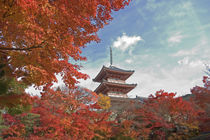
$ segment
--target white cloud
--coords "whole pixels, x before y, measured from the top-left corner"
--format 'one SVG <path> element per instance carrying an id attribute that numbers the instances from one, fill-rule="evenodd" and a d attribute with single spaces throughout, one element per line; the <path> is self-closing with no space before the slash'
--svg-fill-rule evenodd
<path id="1" fill-rule="evenodd" d="M 126 63 L 130 64 L 134 61 L 131 59 L 126 59 L 125 61 Z"/>
<path id="2" fill-rule="evenodd" d="M 51 87 L 56 88 L 59 86 L 61 87 L 65 85 L 65 83 L 63 82 L 61 74 L 56 74 L 57 82 L 53 82 L 53 86 Z"/>
<path id="3" fill-rule="evenodd" d="M 93 91 L 94 91 L 99 84 L 100 83 L 93 82 L 93 78 L 95 78 L 95 77 L 99 72 L 102 67 L 102 66 L 98 68 L 93 69 L 95 68 L 84 69 L 80 72 L 82 72 L 89 75 L 90 78 L 86 79 L 88 80 L 79 80 L 80 83 L 78 85 L 89 89 Z"/>
<path id="4" fill-rule="evenodd" d="M 184 57 L 183 59 L 178 61 L 178 64 L 182 65 L 186 65 L 189 64 L 189 58 L 188 57 Z"/>
<path id="5" fill-rule="evenodd" d="M 173 17 L 183 17 L 187 15 L 187 13 L 183 11 L 177 11 L 177 9 L 175 10 L 173 12 L 173 10 L 169 12 L 169 15 Z"/>
<path id="6" fill-rule="evenodd" d="M 193 48 L 190 50 L 181 50 L 171 55 L 176 57 L 183 56 L 188 56 L 195 55 L 198 51 L 198 49 L 197 48 Z"/>
<path id="7" fill-rule="evenodd" d="M 182 65 L 186 65 L 190 67 L 203 67 L 204 66 L 204 62 L 202 62 L 202 61 L 198 59 L 199 60 L 190 60 L 189 57 L 185 57 L 177 62 L 179 63 L 177 64 Z"/>
<path id="8" fill-rule="evenodd" d="M 202 60 L 197 60 L 195 61 L 191 61 L 189 64 L 189 66 L 194 67 L 196 67 L 201 66 L 199 67 L 204 66 L 204 62 L 200 61 Z"/>
<path id="9" fill-rule="evenodd" d="M 33 96 L 41 96 L 41 94 L 40 94 L 42 90 L 42 88 L 40 89 L 35 89 L 33 85 L 25 89 L 25 92 Z"/>
<path id="10" fill-rule="evenodd" d="M 190 89 L 197 85 L 203 86 L 202 85 L 202 77 L 204 74 L 203 70 L 204 70 L 203 64 L 199 61 L 200 60 L 196 61 L 189 62 L 189 60 L 185 59 L 185 63 L 187 63 L 187 65 L 179 65 L 169 69 L 163 67 L 157 71 L 158 68 L 153 67 L 149 68 L 143 68 L 137 69 L 133 75 L 128 79 L 128 83 L 137 83 L 137 87 L 129 93 L 129 97 L 135 97 L 136 95 L 141 96 L 147 97 L 151 94 L 153 94 L 161 89 L 162 89 L 168 92 L 173 92 L 177 93 L 177 96 L 181 96 L 185 94 L 189 94 L 190 93 Z"/>
<path id="11" fill-rule="evenodd" d="M 179 4 L 173 6 L 175 6 L 175 7 L 170 9 L 168 13 L 169 13 L 169 16 L 176 17 L 174 18 L 183 17 L 189 16 L 189 14 L 192 14 L 193 10 L 192 3 L 188 1 L 189 2 L 183 2 Z"/>
<path id="12" fill-rule="evenodd" d="M 166 4 L 165 2 L 156 2 L 156 0 L 147 0 L 147 2 L 145 8 L 150 11 L 152 12 L 158 9 L 159 8 L 160 8 Z"/>
<path id="13" fill-rule="evenodd" d="M 176 32 L 176 33 L 169 37 L 168 39 L 168 43 L 172 43 L 172 44 L 176 43 L 180 43 L 182 40 L 184 36 L 180 33 L 182 32 Z"/>
<path id="14" fill-rule="evenodd" d="M 207 54 L 209 55 L 209 50 L 210 52 L 209 45 L 209 44 L 206 38 L 201 38 L 203 39 L 200 39 L 198 43 L 190 49 L 186 50 L 180 50 L 177 52 L 171 55 L 172 56 L 178 57 L 183 56 L 188 56 L 199 55 L 201 56 Z M 206 51 L 203 51 L 204 50 Z"/>
<path id="15" fill-rule="evenodd" d="M 42 91 L 42 86 L 39 87 L 39 89 L 33 87 L 35 86 L 33 85 L 25 89 L 25 92 L 33 96 L 37 96 L 35 95 L 40 96 L 42 95 L 40 94 Z M 53 84 L 52 88 L 56 88 L 55 89 L 59 86 L 61 87 L 65 85 L 62 79 L 62 78 L 61 74 L 56 74 L 57 82 L 53 82 Z"/>
<path id="16" fill-rule="evenodd" d="M 114 41 L 112 46 L 121 50 L 124 51 L 130 47 L 134 46 L 135 45 L 140 41 L 144 39 L 141 38 L 141 36 L 127 36 L 124 32 L 122 36 L 118 37 L 116 41 Z"/>
<path id="17" fill-rule="evenodd" d="M 190 10 L 192 9 L 192 4 L 189 0 L 188 2 L 183 3 L 182 7 L 185 9 Z"/>

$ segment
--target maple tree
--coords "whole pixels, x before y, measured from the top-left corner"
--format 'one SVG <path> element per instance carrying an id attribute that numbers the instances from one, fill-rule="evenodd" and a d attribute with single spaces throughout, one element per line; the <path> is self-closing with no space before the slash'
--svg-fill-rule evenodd
<path id="1" fill-rule="evenodd" d="M 0 91 L 0 109 L 4 109 L 3 118 L 3 122 L 8 128 L 0 132 L 4 138 L 15 138 L 19 139 L 30 138 L 36 139 L 43 138 L 67 138 L 86 139 L 111 137 L 111 127 L 107 126 L 111 123 L 107 120 L 110 112 L 101 112 L 93 111 L 98 105 L 86 105 L 93 102 L 93 97 L 81 96 L 81 92 L 72 91 L 68 94 L 61 91 L 54 91 L 50 89 L 51 83 L 57 81 L 55 74 L 61 73 L 64 82 L 68 88 L 74 88 L 74 84 L 81 78 L 86 79 L 88 76 L 79 72 L 80 66 L 76 61 L 82 61 L 87 59 L 81 55 L 81 48 L 91 41 L 99 41 L 97 31 L 102 28 L 112 20 L 111 15 L 112 11 L 117 11 L 129 4 L 130 0 L 58 0 L 0 0 L 0 89 L 4 89 Z M 33 97 L 33 99 L 28 95 L 24 93 L 24 88 L 30 85 L 38 86 L 44 85 L 44 91 L 41 99 Z M 31 113 L 23 113 L 25 110 L 30 111 L 31 108 Z M 80 95 L 75 96 L 78 92 Z"/>
<path id="2" fill-rule="evenodd" d="M 181 97 L 175 97 L 175 93 L 168 93 L 161 90 L 156 93 L 154 97 L 154 95 L 150 95 L 148 99 L 144 101 L 144 105 L 143 103 L 140 108 L 135 111 L 133 119 L 132 118 L 134 127 L 138 130 L 139 134 L 138 138 L 151 139 L 186 139 L 198 134 L 198 125 L 197 116 L 199 112 L 194 108 L 193 104 L 187 101 L 183 101 Z"/>
<path id="3" fill-rule="evenodd" d="M 74 84 L 77 83 L 77 79 L 81 78 L 86 79 L 88 75 L 79 72 L 80 67 L 77 63 L 77 61 L 82 61 L 87 59 L 81 55 L 81 48 L 91 41 L 100 41 L 97 35 L 97 31 L 102 28 L 112 20 L 111 15 L 112 11 L 117 11 L 129 4 L 130 0 L 87 0 L 19 0 L 1 0 L 0 3 L 0 108 L 13 107 L 12 112 L 15 110 L 20 112 L 20 108 L 25 108 L 21 105 L 18 105 L 24 93 L 25 87 L 32 85 L 38 87 L 41 85 L 46 86 L 57 81 L 55 74 L 60 73 L 65 84 L 70 88 L 74 88 Z"/>
<path id="4" fill-rule="evenodd" d="M 0 0 L 0 54 L 1 64 L 4 64 L 3 70 L 5 70 L 6 74 L 17 78 L 21 78 L 26 84 L 38 86 L 56 81 L 55 73 L 61 73 L 65 84 L 71 87 L 76 83 L 76 79 L 86 78 L 88 76 L 77 71 L 81 68 L 73 61 L 86 60 L 86 58 L 81 56 L 81 47 L 85 47 L 86 44 L 92 41 L 100 41 L 97 35 L 97 31 L 102 28 L 112 20 L 111 14 L 113 10 L 117 11 L 129 4 L 130 0 L 55 0 Z"/>
<path id="5" fill-rule="evenodd" d="M 45 89 L 45 93 L 43 93 L 41 98 L 34 97 L 34 105 L 30 113 L 24 113 L 17 115 L 12 116 L 8 114 L 3 114 L 5 122 L 4 122 L 9 128 L 4 130 L 2 133 L 3 138 L 17 138 L 40 139 L 40 138 L 45 139 L 93 139 L 94 137 L 103 138 L 112 136 L 111 131 L 111 121 L 108 121 L 109 116 L 109 112 L 97 111 L 92 111 L 100 106 L 96 104 L 89 105 L 83 104 L 83 100 L 77 100 L 81 95 L 80 91 L 75 91 L 72 93 L 63 93 L 60 91 L 56 91 L 49 89 Z"/>
<path id="6" fill-rule="evenodd" d="M 193 100 L 203 111 L 203 113 L 198 112 L 192 103 L 185 101 L 180 97 L 176 98 L 174 93 L 168 93 L 163 91 L 157 92 L 155 96 L 150 96 L 140 108 L 131 113 L 127 112 L 130 116 L 120 122 L 110 121 L 110 112 L 101 110 L 101 108 L 106 109 L 110 107 L 110 103 L 109 99 L 102 96 L 96 104 L 96 95 L 88 90 L 74 89 L 64 93 L 62 90 L 55 91 L 49 88 L 52 82 L 56 82 L 55 74 L 61 74 L 66 85 L 71 89 L 79 78 L 86 79 L 88 76 L 79 72 L 80 66 L 76 61 L 82 61 L 87 59 L 81 55 L 81 48 L 92 41 L 99 41 L 97 31 L 102 28 L 112 20 L 111 14 L 113 10 L 117 11 L 129 4 L 130 0 L 27 0 L 0 0 L 0 111 L 4 108 L 4 113 L 0 112 L 0 133 L 3 138 L 8 139 L 81 139 L 107 139 L 111 138 L 120 139 L 144 138 L 157 139 L 179 139 L 188 138 L 198 133 L 198 124 L 197 117 L 199 113 L 200 127 L 202 131 L 209 131 L 209 96 L 209 84 L 208 79 L 204 78 L 205 87 L 193 87 L 192 94 L 196 96 Z M 41 98 L 35 97 L 31 97 L 23 92 L 25 87 L 34 84 L 36 87 L 44 85 L 44 91 Z"/>
<path id="7" fill-rule="evenodd" d="M 192 89 L 191 91 L 194 96 L 192 98 L 193 102 L 195 102 L 195 103 L 202 111 L 199 116 L 199 120 L 200 126 L 202 132 L 209 132 L 210 130 L 210 82 L 209 77 L 205 76 L 204 77 L 203 79 L 204 87 L 197 86 Z"/>
<path id="8" fill-rule="evenodd" d="M 4 121 L 1 126 L 7 126 L 2 128 L 2 138 L 7 139 L 90 139 L 94 140 L 103 139 L 125 139 L 132 140 L 136 135 L 135 131 L 131 130 L 131 122 L 126 120 L 120 123 L 114 120 L 110 120 L 110 114 L 112 113 L 102 109 L 100 105 L 94 99 L 98 98 L 96 94 L 87 90 L 83 92 L 85 90 L 72 90 L 69 92 L 64 92 L 60 90 L 55 91 L 48 86 L 42 94 L 41 98 L 37 97 L 33 97 L 33 105 L 32 110 L 28 113 L 17 114 L 11 115 L 7 113 L 3 114 Z M 86 94 L 87 92 L 92 95 L 87 96 Z"/>

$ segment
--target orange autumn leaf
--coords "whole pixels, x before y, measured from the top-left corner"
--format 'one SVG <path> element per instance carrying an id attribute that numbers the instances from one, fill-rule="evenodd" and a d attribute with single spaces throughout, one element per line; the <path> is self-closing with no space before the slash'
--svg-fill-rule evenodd
<path id="1" fill-rule="evenodd" d="M 27 84 L 34 84 L 37 86 L 48 84 L 57 81 L 55 74 L 60 73 L 62 74 L 65 84 L 72 88 L 77 81 L 75 79 L 86 79 L 88 76 L 79 72 L 80 67 L 76 62 L 81 60 L 82 61 L 87 59 L 81 55 L 81 48 L 86 46 L 86 44 L 92 41 L 100 41 L 97 35 L 97 31 L 102 28 L 112 19 L 111 14 L 113 10 L 117 11 L 129 4 L 130 0 L 99 0 L 101 1 L 95 0 L 7 0 L 5 1 L 0 1 L 0 43 L 0 55 L 1 63 L 6 64 L 5 69 L 7 71 L 7 75 L 12 75 L 17 78 L 21 78 Z"/>

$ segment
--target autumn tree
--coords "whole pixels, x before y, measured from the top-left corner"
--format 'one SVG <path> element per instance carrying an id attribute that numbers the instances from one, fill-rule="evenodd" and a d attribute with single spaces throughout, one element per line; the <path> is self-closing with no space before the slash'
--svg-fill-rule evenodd
<path id="1" fill-rule="evenodd" d="M 28 113 L 17 114 L 11 115 L 7 113 L 3 114 L 4 122 L 0 126 L 2 126 L 2 135 L 1 135 L 3 139 L 74 139 L 78 140 L 83 139 L 91 140 L 110 139 L 131 139 L 136 134 L 130 129 L 131 123 L 128 121 L 126 121 L 121 124 L 119 124 L 114 121 L 110 121 L 110 112 L 104 111 L 96 101 L 98 97 L 95 93 L 88 90 L 82 89 L 77 90 L 75 89 L 68 92 L 64 92 L 60 90 L 55 91 L 48 86 L 43 92 L 41 97 L 33 97 L 34 104 L 32 110 Z"/>
<path id="2" fill-rule="evenodd" d="M 80 100 L 76 100 L 81 97 L 80 91 L 75 91 L 72 93 L 64 93 L 60 91 L 55 91 L 49 88 L 45 89 L 45 93 L 42 94 L 41 98 L 38 97 L 34 97 L 34 105 L 30 113 L 25 113 L 18 115 L 12 116 L 8 114 L 3 114 L 5 123 L 9 128 L 5 129 L 2 133 L 3 138 L 12 138 L 35 139 L 78 139 L 108 138 L 112 136 L 111 129 L 111 121 L 108 121 L 109 117 L 109 113 L 100 111 L 100 112 L 95 111 L 96 107 L 100 107 L 96 104 L 92 104 L 88 105 L 83 103 L 84 97 Z"/>
<path id="3" fill-rule="evenodd" d="M 102 109 L 108 109 L 112 106 L 111 105 L 110 97 L 104 95 L 100 93 L 98 97 L 100 97 L 98 99 L 98 103 Z"/>
<path id="4" fill-rule="evenodd" d="M 1 113 L 6 111 L 12 115 L 17 114 L 21 114 L 22 112 L 26 112 L 30 110 L 32 102 L 30 95 L 26 94 L 24 90 L 25 90 L 26 86 L 23 82 L 19 81 L 18 81 L 13 77 L 5 76 L 3 73 L 0 77 L 0 116 L 3 114 Z M 4 73 L 4 71 L 1 72 Z"/>
<path id="5" fill-rule="evenodd" d="M 112 11 L 118 11 L 128 5 L 130 0 L 79 0 L 0 0 L 0 56 L 1 62 L 4 66 L 3 69 L 5 70 L 6 74 L 14 77 L 19 78 L 27 84 L 33 84 L 36 86 L 44 85 L 51 82 L 56 81 L 55 73 L 61 73 L 66 84 L 71 87 L 76 83 L 76 79 L 85 78 L 88 76 L 77 71 L 81 68 L 73 61 L 84 60 L 87 58 L 81 56 L 81 48 L 91 41 L 100 41 L 97 35 L 97 31 L 102 28 L 112 20 L 111 15 Z"/>
<path id="6" fill-rule="evenodd" d="M 191 91 L 193 96 L 192 99 L 195 104 L 202 110 L 202 113 L 200 113 L 199 118 L 200 127 L 202 132 L 209 132 L 210 130 L 210 82 L 209 77 L 205 76 L 204 76 L 203 80 L 204 86 L 202 87 L 198 86 L 194 87 Z"/>
<path id="7" fill-rule="evenodd" d="M 94 41 L 98 42 L 99 40 L 97 35 L 97 31 L 102 28 L 112 20 L 111 14 L 113 11 L 117 11 L 129 4 L 130 0 L 80 0 L 0 0 L 0 109 L 7 107 L 12 108 L 8 110 L 13 114 L 22 112 L 26 108 L 20 103 L 22 96 L 26 97 L 24 90 L 25 87 L 32 85 L 39 87 L 40 85 L 45 86 L 57 81 L 55 74 L 61 73 L 64 83 L 70 88 L 74 88 L 74 84 L 77 83 L 77 79 L 86 79 L 88 76 L 79 72 L 80 66 L 76 61 L 82 61 L 87 59 L 81 55 L 81 48 L 85 47 L 87 43 Z"/>
<path id="8" fill-rule="evenodd" d="M 139 138 L 148 139 L 187 139 L 193 136 L 198 134 L 198 123 L 196 119 L 197 119 L 198 112 L 190 102 L 184 101 L 183 101 L 181 97 L 175 97 L 175 93 L 168 93 L 163 91 L 159 91 L 154 95 L 150 95 L 148 99 L 144 101 L 144 104 L 141 104 L 141 107 L 135 111 L 135 117 L 133 118 L 133 122 L 134 128 L 138 130 L 139 132 Z"/>
<path id="9" fill-rule="evenodd" d="M 60 91 L 53 91 L 47 87 L 57 80 L 55 74 L 61 73 L 64 83 L 71 89 L 77 81 L 80 78 L 86 79 L 88 76 L 79 72 L 80 66 L 76 61 L 82 61 L 87 59 L 81 55 L 81 48 L 85 47 L 87 43 L 94 41 L 99 42 L 97 31 L 102 28 L 112 20 L 111 12 L 120 10 L 129 4 L 130 0 L 39 0 L 0 0 L 0 89 L 2 89 L 0 95 L 0 101 L 2 109 L 9 106 L 8 112 L 3 114 L 4 122 L 9 128 L 3 132 L 4 138 L 14 137 L 25 138 L 38 138 L 40 137 L 49 138 L 53 137 L 58 138 L 70 138 L 75 137 L 79 139 L 83 138 L 90 139 L 95 137 L 104 138 L 110 136 L 110 130 L 108 126 L 110 122 L 105 121 L 108 117 L 108 112 L 103 114 L 92 110 L 93 108 L 85 104 L 90 101 L 84 96 L 75 96 L 75 92 L 69 94 L 65 94 Z M 41 85 L 45 86 L 41 99 L 33 99 L 34 103 L 31 112 L 33 115 L 28 115 L 20 110 L 25 108 L 26 105 L 31 104 L 31 98 L 24 94 L 24 87 L 32 84 L 37 87 Z M 31 125 L 27 121 L 31 119 L 32 121 Z M 19 106 L 12 106 L 17 104 Z"/>

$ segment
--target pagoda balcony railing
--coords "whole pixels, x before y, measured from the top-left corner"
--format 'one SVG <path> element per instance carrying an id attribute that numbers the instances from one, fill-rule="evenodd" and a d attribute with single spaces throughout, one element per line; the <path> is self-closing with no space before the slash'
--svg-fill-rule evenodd
<path id="1" fill-rule="evenodd" d="M 125 84 L 125 81 L 118 79 L 108 78 L 107 81 L 109 82 L 116 83 Z"/>
<path id="2" fill-rule="evenodd" d="M 108 95 L 110 97 L 116 97 L 127 98 L 127 94 L 122 94 L 119 92 L 120 93 L 113 92 L 109 92 Z"/>

